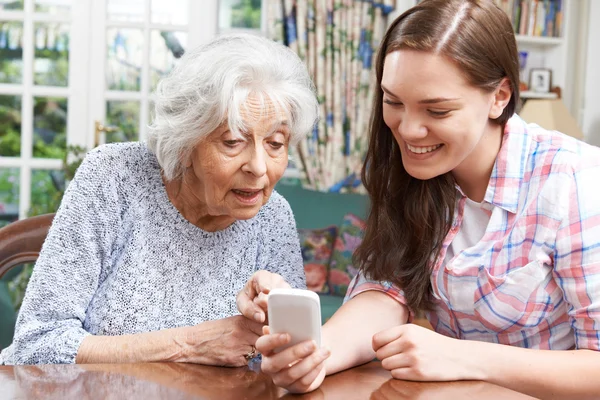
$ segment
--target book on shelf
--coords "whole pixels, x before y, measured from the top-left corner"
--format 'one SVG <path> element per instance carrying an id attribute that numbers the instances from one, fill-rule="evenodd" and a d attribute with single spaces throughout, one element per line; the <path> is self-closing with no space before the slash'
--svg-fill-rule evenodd
<path id="1" fill-rule="evenodd" d="M 513 27 L 513 31 L 517 34 L 526 36 L 549 37 L 562 37 L 564 14 L 564 2 L 568 0 L 495 0 L 496 4 L 508 15 Z"/>

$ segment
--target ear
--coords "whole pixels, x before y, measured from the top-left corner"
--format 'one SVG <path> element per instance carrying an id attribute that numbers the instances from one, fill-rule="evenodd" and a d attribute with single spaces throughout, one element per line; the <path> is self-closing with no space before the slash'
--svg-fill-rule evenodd
<path id="1" fill-rule="evenodd" d="M 508 104 L 511 98 L 512 94 L 512 90 L 509 79 L 505 77 L 502 80 L 495 91 L 494 96 L 494 100 L 490 109 L 489 118 L 496 119 L 500 117 Z"/>
<path id="2" fill-rule="evenodd" d="M 192 165 L 192 158 L 194 157 L 195 151 L 195 147 L 187 156 L 187 157 L 182 155 L 182 164 L 185 169 L 190 168 Z"/>

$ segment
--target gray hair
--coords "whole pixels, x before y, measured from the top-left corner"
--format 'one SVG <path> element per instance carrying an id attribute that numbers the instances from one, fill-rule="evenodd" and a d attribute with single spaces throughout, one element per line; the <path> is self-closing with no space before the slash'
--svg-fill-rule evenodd
<path id="1" fill-rule="evenodd" d="M 255 96 L 262 106 L 270 104 L 286 113 L 287 123 L 291 133 L 290 145 L 295 145 L 312 130 L 318 116 L 318 105 L 313 84 L 304 64 L 296 54 L 282 44 L 252 34 L 233 34 L 219 37 L 207 44 L 186 52 L 172 72 L 160 81 L 156 90 L 155 109 L 155 118 L 149 128 L 147 143 L 151 151 L 155 154 L 167 180 L 178 178 L 184 172 L 182 161 L 187 159 L 197 143 L 226 122 L 231 130 L 238 132 L 245 128 L 240 110 L 245 104 L 249 96 Z"/>

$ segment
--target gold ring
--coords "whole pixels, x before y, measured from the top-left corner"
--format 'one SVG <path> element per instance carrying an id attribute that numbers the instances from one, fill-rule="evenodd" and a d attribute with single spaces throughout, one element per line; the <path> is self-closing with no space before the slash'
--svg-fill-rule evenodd
<path id="1" fill-rule="evenodd" d="M 250 361 L 251 360 L 256 356 L 257 352 L 255 346 L 252 346 L 251 349 L 252 350 L 245 355 L 246 360 Z"/>

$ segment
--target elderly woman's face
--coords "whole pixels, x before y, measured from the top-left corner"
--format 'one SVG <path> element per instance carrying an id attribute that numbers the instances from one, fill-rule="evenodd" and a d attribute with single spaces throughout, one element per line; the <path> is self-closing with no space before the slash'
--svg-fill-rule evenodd
<path id="1" fill-rule="evenodd" d="M 196 196 L 207 208 L 208 214 L 215 216 L 229 216 L 236 220 L 242 220 L 254 217 L 269 198 L 275 185 L 282 176 L 288 164 L 288 146 L 290 134 L 284 112 L 271 106 L 262 108 L 258 102 L 250 98 L 241 111 L 247 130 L 240 135 L 234 134 L 225 124 L 213 132 L 194 149 L 188 165 L 193 171 L 196 179 L 194 190 Z"/>

